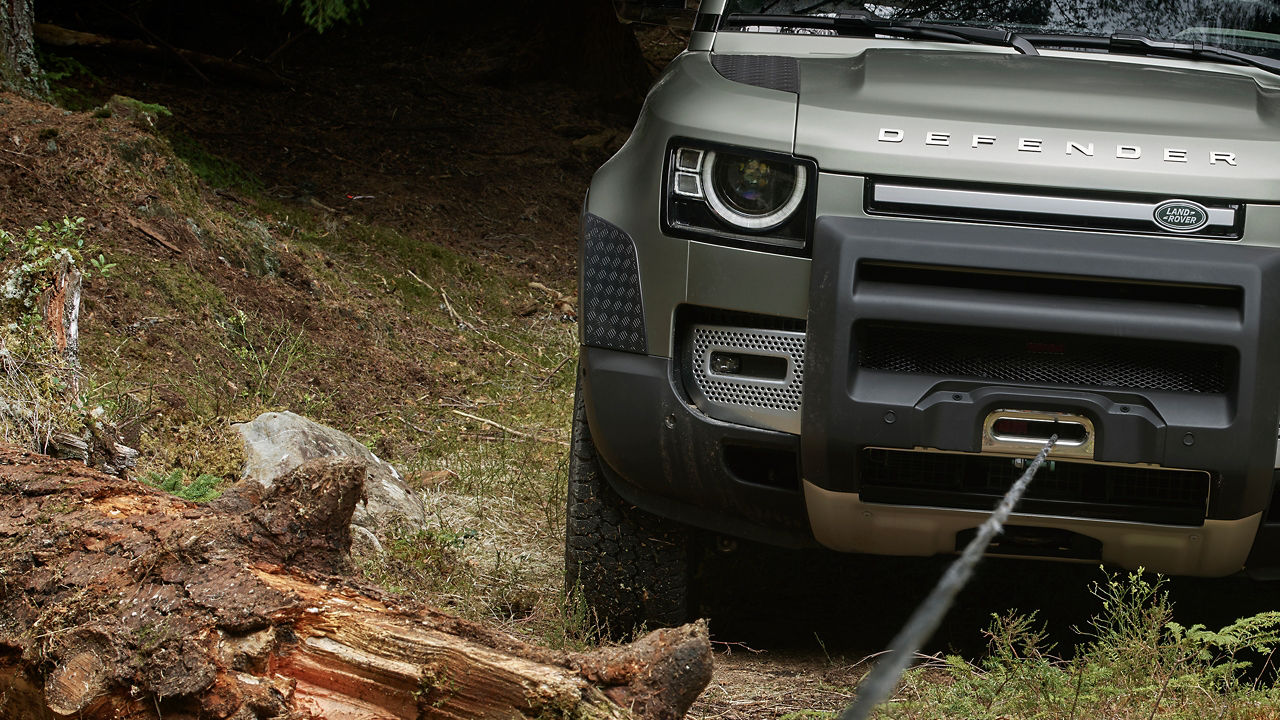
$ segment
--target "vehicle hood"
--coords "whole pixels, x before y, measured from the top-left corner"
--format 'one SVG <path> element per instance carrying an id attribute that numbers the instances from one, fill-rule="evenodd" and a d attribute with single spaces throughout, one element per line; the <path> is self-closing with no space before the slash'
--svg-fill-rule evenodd
<path id="1" fill-rule="evenodd" d="M 880 176 L 1166 194 L 1275 202 L 1280 197 L 1280 91 L 1261 87 L 1252 77 L 1214 64 L 1201 69 L 1135 62 L 1126 59 L 1050 57 L 953 50 L 875 49 L 853 57 L 799 59 L 800 88 L 795 141 L 795 153 L 814 158 L 823 171 Z"/>

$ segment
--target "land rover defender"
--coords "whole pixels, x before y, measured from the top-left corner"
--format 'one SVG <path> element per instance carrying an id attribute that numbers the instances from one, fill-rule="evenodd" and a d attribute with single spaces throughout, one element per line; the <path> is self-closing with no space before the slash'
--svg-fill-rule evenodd
<path id="1" fill-rule="evenodd" d="M 619 628 L 680 622 L 687 612 L 691 544 L 698 535 L 885 555 L 930 556 L 960 549 L 1051 434 L 1060 439 L 991 554 L 1113 564 L 1197 577 L 1272 572 L 1280 559 L 1280 497 L 1276 482 L 1280 373 L 1280 3 L 1273 0 L 969 0 L 867 3 L 811 0 L 702 0 L 689 43 L 652 88 L 629 141 L 594 176 L 584 205 L 580 246 L 580 360 L 569 477 L 565 574 L 601 618 Z"/>

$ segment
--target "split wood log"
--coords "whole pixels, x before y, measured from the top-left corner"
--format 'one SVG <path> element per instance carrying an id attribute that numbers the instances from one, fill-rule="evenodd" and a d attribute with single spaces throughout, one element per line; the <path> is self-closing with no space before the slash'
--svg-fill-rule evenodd
<path id="1" fill-rule="evenodd" d="M 710 648 L 705 623 L 654 632 L 627 646 L 588 653 L 563 653 L 533 646 L 507 634 L 432 610 L 406 608 L 376 588 L 348 577 L 351 514 L 362 495 L 365 468 L 346 459 L 312 460 L 264 491 L 257 482 L 241 483 L 217 500 L 200 505 L 71 463 L 0 445 L 0 717 L 17 720 L 162 718 L 390 720 L 405 718 L 589 718 L 673 720 L 682 716 L 711 678 Z"/>

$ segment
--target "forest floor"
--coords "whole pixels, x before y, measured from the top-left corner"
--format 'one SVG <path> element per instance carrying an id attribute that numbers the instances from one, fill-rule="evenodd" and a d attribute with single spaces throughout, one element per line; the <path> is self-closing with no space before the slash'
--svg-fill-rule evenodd
<path id="1" fill-rule="evenodd" d="M 481 29 L 458 18 L 434 24 L 427 10 L 375 5 L 361 26 L 299 36 L 273 53 L 280 87 L 261 87 L 201 76 L 179 62 L 151 64 L 95 52 L 45 58 L 71 111 L 0 95 L 0 227 L 16 234 L 41 222 L 83 215 L 87 247 L 117 267 L 87 282 L 82 354 L 91 380 L 86 403 L 105 406 L 142 454 L 139 473 L 212 474 L 232 481 L 240 466 L 228 425 L 267 410 L 290 409 L 353 434 L 403 470 L 429 509 L 429 526 L 393 530 L 386 555 L 361 567 L 373 581 L 556 647 L 583 643 L 590 633 L 584 617 L 563 602 L 561 563 L 566 446 L 575 374 L 576 233 L 580 203 L 591 174 L 627 137 L 637 106 L 608 102 L 555 78 L 529 75 L 530 28 L 489 16 Z M 690 717 L 729 719 L 799 717 L 843 708 L 870 657 L 882 649 L 944 567 L 940 561 L 881 561 L 743 547 L 731 553 L 709 552 L 704 564 L 702 608 L 711 615 L 717 658 L 716 676 Z M 1087 587 L 1103 576 L 1094 568 L 990 562 L 926 650 L 981 657 L 991 614 L 1014 608 L 1038 612 L 1065 653 L 1079 638 L 1069 631 L 1099 609 Z M 1180 618 L 1212 625 L 1266 608 L 1272 599 L 1243 582 L 1177 584 Z M 651 64 L 658 68 L 682 48 L 684 38 L 666 27 L 643 27 L 636 34 Z M 118 93 L 165 109 L 118 105 L 111 114 L 91 110 Z"/>

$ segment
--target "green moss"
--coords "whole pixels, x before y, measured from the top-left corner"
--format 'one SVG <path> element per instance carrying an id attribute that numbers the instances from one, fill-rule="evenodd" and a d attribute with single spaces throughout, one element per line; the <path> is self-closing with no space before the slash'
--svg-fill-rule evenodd
<path id="1" fill-rule="evenodd" d="M 201 143 L 185 133 L 178 131 L 168 131 L 166 135 L 174 152 L 190 169 L 194 174 L 213 187 L 231 188 L 249 194 L 259 193 L 264 185 L 260 179 L 234 162 L 211 152 Z"/>
<path id="2" fill-rule="evenodd" d="M 147 309 L 150 315 L 172 315 L 175 311 L 181 315 L 201 316 L 207 313 L 225 313 L 229 311 L 230 304 L 223 291 L 205 275 L 184 264 L 176 262 L 159 262 L 153 264 L 146 274 L 129 280 L 129 284 L 136 283 L 140 286 L 127 291 L 146 297 L 146 291 L 151 290 L 150 300 L 154 307 Z"/>
<path id="3" fill-rule="evenodd" d="M 143 477 L 143 481 L 152 486 L 170 493 L 185 500 L 196 502 L 205 502 L 216 498 L 221 495 L 220 487 L 222 483 L 222 479 L 214 475 L 202 474 L 187 482 L 186 477 L 182 470 L 174 470 L 166 476 L 155 472 L 149 474 Z"/>

